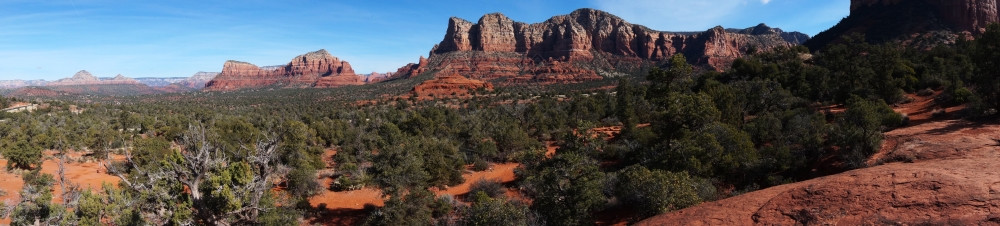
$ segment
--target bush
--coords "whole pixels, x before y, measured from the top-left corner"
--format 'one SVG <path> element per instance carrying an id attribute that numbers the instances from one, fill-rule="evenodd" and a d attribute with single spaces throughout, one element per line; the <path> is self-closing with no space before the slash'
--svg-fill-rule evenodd
<path id="1" fill-rule="evenodd" d="M 459 213 L 461 216 L 460 225 L 478 226 L 495 225 L 513 226 L 526 225 L 537 225 L 536 220 L 529 210 L 526 205 L 518 202 L 513 202 L 499 198 L 491 198 L 483 192 L 473 193 L 472 205 L 459 209 Z"/>
<path id="2" fill-rule="evenodd" d="M 6 167 L 10 169 L 18 168 L 23 169 L 30 169 L 35 166 L 40 166 L 42 159 L 42 148 L 25 140 L 19 140 L 2 152 L 3 154 L 8 160 Z"/>
<path id="3" fill-rule="evenodd" d="M 481 171 L 489 169 L 490 163 L 485 160 L 481 158 L 476 158 L 473 162 L 473 170 L 476 171 Z"/>
<path id="4" fill-rule="evenodd" d="M 881 100 L 867 100 L 854 96 L 847 102 L 847 111 L 844 113 L 844 117 L 839 120 L 833 132 L 834 141 L 840 146 L 840 154 L 847 167 L 852 168 L 858 168 L 864 166 L 864 161 L 870 156 L 880 149 L 883 137 L 882 132 L 888 128 L 896 127 L 903 123 L 903 116 L 895 112 Z"/>
<path id="5" fill-rule="evenodd" d="M 605 174 L 599 170 L 597 162 L 583 155 L 573 153 L 558 154 L 551 159 L 543 161 L 539 166 L 529 170 L 535 171 L 526 180 L 528 187 L 533 190 L 535 200 L 532 204 L 532 209 L 538 212 L 548 223 L 556 225 L 578 225 L 589 222 L 593 212 L 604 206 L 607 200 L 602 191 L 605 181 Z"/>
<path id="6" fill-rule="evenodd" d="M 956 89 L 953 94 L 953 102 L 957 104 L 964 104 L 969 102 L 972 101 L 975 96 L 970 90 L 964 87 L 959 87 L 961 88 Z"/>
<path id="7" fill-rule="evenodd" d="M 934 91 L 932 89 L 928 88 L 921 90 L 917 92 L 917 95 L 920 96 L 924 96 L 924 97 L 933 95 L 934 93 Z"/>
<path id="8" fill-rule="evenodd" d="M 500 181 L 495 179 L 483 179 L 475 182 L 470 186 L 470 190 L 467 194 L 476 194 L 481 192 L 489 197 L 494 198 L 500 197 L 504 195 L 504 188 Z"/>
<path id="9" fill-rule="evenodd" d="M 651 171 L 644 167 L 638 165 L 634 165 L 620 171 L 615 189 L 616 196 L 622 200 L 626 205 L 637 207 L 641 212 L 643 218 L 694 205 L 702 201 L 699 195 L 699 191 L 695 190 L 697 184 L 686 172 L 676 173 L 656 170 Z"/>

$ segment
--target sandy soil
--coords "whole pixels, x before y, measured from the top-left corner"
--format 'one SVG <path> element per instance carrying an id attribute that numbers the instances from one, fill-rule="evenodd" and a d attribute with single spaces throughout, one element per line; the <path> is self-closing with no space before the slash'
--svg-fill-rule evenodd
<path id="1" fill-rule="evenodd" d="M 380 190 L 373 188 L 365 188 L 360 190 L 336 192 L 328 190 L 309 199 L 310 204 L 315 208 L 314 213 L 306 219 L 306 224 L 337 225 L 355 225 L 363 221 L 367 215 L 366 206 L 383 206 L 385 200 Z M 447 194 L 456 197 L 461 197 L 468 193 L 472 183 L 481 180 L 497 180 L 504 184 L 515 180 L 514 170 L 521 164 L 515 163 L 505 163 L 503 164 L 492 164 L 489 169 L 477 172 L 468 171 L 461 176 L 466 180 L 461 184 L 443 189 L 431 188 L 434 193 L 439 196 Z M 336 154 L 336 150 L 331 149 L 324 152 L 324 158 L 328 163 L 328 168 L 323 171 L 331 172 L 333 167 L 332 156 Z M 327 186 L 333 182 L 331 178 L 318 178 L 322 185 Z M 507 193 L 517 193 L 517 191 L 509 189 Z M 555 150 L 554 146 L 550 149 Z"/>
<path id="2" fill-rule="evenodd" d="M 69 182 L 77 185 L 84 190 L 101 191 L 104 182 L 112 185 L 116 185 L 120 179 L 115 176 L 107 174 L 103 165 L 99 162 L 91 161 L 87 162 L 67 161 L 65 165 L 65 174 L 66 178 Z M 20 197 L 19 193 L 24 185 L 24 182 L 20 173 L 14 173 L 10 171 L 4 170 L 0 174 L 0 188 L 5 194 L 0 196 L 0 200 L 9 205 L 15 204 L 19 201 Z M 52 187 L 53 201 L 57 203 L 63 201 L 61 195 L 62 191 L 58 182 L 58 159 L 51 157 L 57 152 L 53 151 L 45 151 L 46 160 L 44 160 L 41 166 L 41 172 L 52 175 L 57 181 Z M 82 159 L 82 153 L 75 152 L 71 152 L 67 154 L 68 159 Z M 0 220 L 0 224 L 10 224 L 10 219 L 5 218 Z M 0 158 L 0 166 L 5 166 L 8 160 Z"/>

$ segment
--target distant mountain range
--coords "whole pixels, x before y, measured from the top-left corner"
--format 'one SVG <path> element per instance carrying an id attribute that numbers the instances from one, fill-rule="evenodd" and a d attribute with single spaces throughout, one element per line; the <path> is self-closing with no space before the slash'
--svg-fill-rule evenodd
<path id="1" fill-rule="evenodd" d="M 55 81 L 37 80 L 0 80 L 0 89 L 12 90 L 9 95 L 15 96 L 22 94 L 30 96 L 45 95 L 89 94 L 102 95 L 137 95 L 163 93 L 191 91 L 197 91 L 204 87 L 206 83 L 220 73 L 213 72 L 199 72 L 190 77 L 152 78 L 143 78 L 133 79 L 119 74 L 114 77 L 96 77 L 86 70 L 82 70 L 68 78 L 60 79 Z"/>

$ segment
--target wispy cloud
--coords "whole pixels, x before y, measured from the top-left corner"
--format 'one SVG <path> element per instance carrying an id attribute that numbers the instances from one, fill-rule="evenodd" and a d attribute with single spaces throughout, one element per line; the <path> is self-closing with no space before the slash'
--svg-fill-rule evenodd
<path id="1" fill-rule="evenodd" d="M 771 2 L 771 0 L 761 0 L 762 4 L 767 4 Z"/>

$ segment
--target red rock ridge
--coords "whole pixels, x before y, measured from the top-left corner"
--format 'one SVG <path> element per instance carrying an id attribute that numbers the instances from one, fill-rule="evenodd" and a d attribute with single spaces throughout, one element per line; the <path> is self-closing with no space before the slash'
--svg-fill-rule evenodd
<path id="1" fill-rule="evenodd" d="M 932 8 L 937 9 L 937 15 L 946 21 L 953 24 L 958 31 L 966 31 L 977 32 L 991 23 L 1000 22 L 998 15 L 997 0 L 918 0 L 928 3 Z M 866 7 L 876 5 L 894 5 L 903 2 L 902 0 L 851 0 L 851 10 L 854 11 Z"/>
<path id="2" fill-rule="evenodd" d="M 272 86 L 287 87 L 313 87 L 324 88 L 351 85 L 360 85 L 364 83 L 361 78 L 353 70 L 348 62 L 339 60 L 323 49 L 298 56 L 288 64 L 280 67 L 270 68 L 262 68 L 249 63 L 236 61 L 228 61 L 224 64 L 222 72 L 206 84 L 205 90 L 212 91 L 219 91 L 249 88 L 259 88 Z"/>
<path id="3" fill-rule="evenodd" d="M 436 98 L 468 96 L 471 91 L 482 89 L 492 91 L 494 88 L 492 84 L 484 81 L 467 78 L 456 73 L 452 73 L 444 76 L 436 76 L 434 79 L 428 80 L 414 87 L 413 91 L 411 92 L 413 96 L 420 100 L 424 100 Z"/>
<path id="4" fill-rule="evenodd" d="M 579 9 L 568 15 L 556 16 L 542 23 L 528 24 L 514 21 L 500 13 L 484 15 L 476 24 L 459 18 L 451 18 L 443 41 L 432 49 L 428 65 L 420 65 L 427 70 L 441 70 L 454 71 L 474 79 L 517 78 L 513 81 L 574 82 L 604 78 L 597 72 L 615 72 L 623 70 L 615 67 L 616 63 L 625 62 L 632 65 L 644 62 L 654 62 L 664 60 L 677 53 L 683 53 L 693 61 L 717 69 L 726 68 L 735 59 L 743 55 L 751 46 L 762 50 L 799 44 L 786 41 L 782 36 L 786 34 L 777 29 L 766 29 L 758 34 L 726 30 L 719 27 L 704 32 L 690 33 L 680 33 L 655 31 L 640 25 L 634 25 L 616 16 L 602 11 L 590 9 Z"/>

